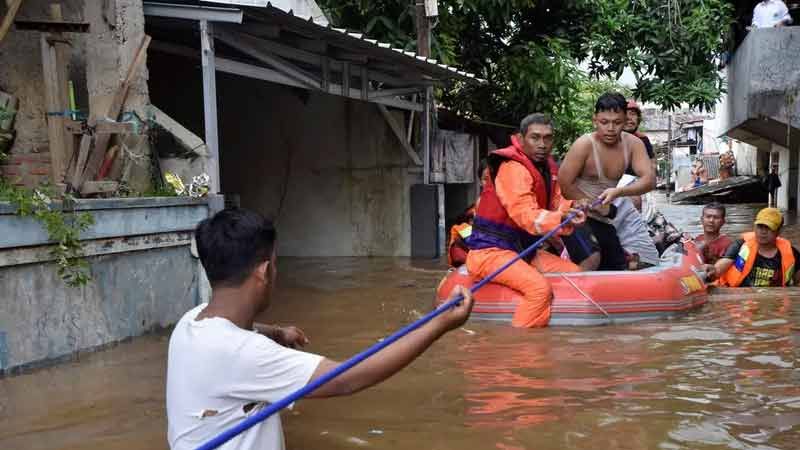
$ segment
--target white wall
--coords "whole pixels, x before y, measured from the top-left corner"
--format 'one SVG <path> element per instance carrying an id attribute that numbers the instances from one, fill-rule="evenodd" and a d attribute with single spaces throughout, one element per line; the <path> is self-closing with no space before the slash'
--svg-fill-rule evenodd
<path id="1" fill-rule="evenodd" d="M 789 193 L 788 191 L 790 187 L 789 179 L 790 159 L 789 149 L 773 143 L 772 147 L 772 151 L 777 153 L 779 156 L 779 171 L 781 186 L 778 190 L 777 201 L 776 205 L 778 208 L 786 210 L 789 206 Z"/>

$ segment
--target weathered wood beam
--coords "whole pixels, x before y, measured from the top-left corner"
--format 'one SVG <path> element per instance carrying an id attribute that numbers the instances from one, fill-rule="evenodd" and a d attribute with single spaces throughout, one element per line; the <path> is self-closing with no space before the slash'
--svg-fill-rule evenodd
<path id="1" fill-rule="evenodd" d="M 8 4 L 8 8 L 6 14 L 3 19 L 2 23 L 0 23 L 0 42 L 2 42 L 9 30 L 12 24 L 21 5 L 22 0 L 12 0 Z"/>
<path id="2" fill-rule="evenodd" d="M 396 96 L 405 95 L 417 94 L 425 90 L 421 87 L 409 87 L 407 88 L 386 89 L 378 90 L 374 90 L 370 91 L 369 98 L 371 99 L 387 97 L 392 97 Z"/>
<path id="3" fill-rule="evenodd" d="M 395 135 L 403 148 L 411 160 L 418 166 L 422 166 L 422 161 L 410 145 L 405 138 L 402 127 L 395 119 L 384 105 L 378 104 L 377 107 Z"/>
<path id="4" fill-rule="evenodd" d="M 98 134 L 95 139 L 93 150 L 89 153 L 92 148 L 90 139 L 88 143 L 84 142 L 89 135 L 83 135 L 74 174 L 70 182 L 73 188 L 80 191 L 82 184 L 90 178 L 95 177 L 102 162 L 105 158 L 105 154 L 110 138 L 110 134 Z M 122 110 L 130 88 L 139 67 L 143 64 L 151 38 L 145 35 L 135 55 L 124 80 L 116 92 L 111 103 L 105 111 L 105 114 L 93 112 L 89 120 L 89 126 L 93 128 L 101 117 L 117 118 Z"/>
<path id="5" fill-rule="evenodd" d="M 119 188 L 119 183 L 115 181 L 104 180 L 102 181 L 86 181 L 81 189 L 81 195 L 104 194 L 102 193 L 108 194 L 115 193 Z"/>
<path id="6" fill-rule="evenodd" d="M 216 67 L 218 71 L 276 83 L 294 87 L 306 88 L 306 86 L 290 77 L 269 68 L 240 62 L 224 58 L 216 57 Z M 169 54 L 195 59 L 199 59 L 199 52 L 195 49 L 175 44 L 158 41 L 151 46 L 154 50 Z M 388 97 L 382 98 L 367 99 L 373 103 L 382 104 L 400 109 L 416 111 L 423 111 L 423 105 L 413 101 Z M 355 99 L 361 99 L 361 91 L 330 82 L 328 93 Z M 342 78 L 349 80 L 349 76 Z"/>
<path id="7" fill-rule="evenodd" d="M 54 33 L 88 33 L 91 25 L 87 22 L 75 22 L 69 21 L 41 20 L 33 21 L 27 20 L 16 20 L 14 23 L 17 30 L 36 31 Z"/>
<path id="8" fill-rule="evenodd" d="M 204 141 L 200 138 L 154 105 L 150 105 L 151 118 L 160 127 L 172 135 L 179 144 L 184 148 L 202 156 L 208 156 L 208 150 Z"/>
<path id="9" fill-rule="evenodd" d="M 219 30 L 216 37 L 228 45 L 272 67 L 285 75 L 289 76 L 303 84 L 308 88 L 317 89 L 321 88 L 320 80 L 295 66 L 282 58 L 273 54 L 261 47 L 259 40 L 244 34 L 232 32 L 224 28 Z"/>
<path id="10" fill-rule="evenodd" d="M 294 47 L 283 42 L 275 40 L 259 39 L 259 46 L 272 53 L 283 58 L 293 61 L 301 62 L 316 67 L 321 67 L 323 58 L 329 57 L 330 70 L 333 72 L 342 72 L 344 64 L 349 64 L 351 68 L 358 66 L 350 61 L 341 61 L 329 55 L 319 54 Z M 384 64 L 379 67 L 370 62 L 369 65 L 371 79 L 375 81 L 386 83 L 396 86 L 406 86 L 410 84 L 418 84 L 422 86 L 432 85 L 436 82 L 425 80 L 404 78 L 391 75 L 391 72 L 395 71 L 398 67 Z M 225 28 L 237 32 L 241 32 L 241 27 L 238 26 L 234 28 L 230 26 L 224 27 L 221 25 L 216 28 Z"/>
<path id="11" fill-rule="evenodd" d="M 42 34 L 40 38 L 42 57 L 42 65 L 47 113 L 48 137 L 51 160 L 51 182 L 55 184 L 63 181 L 66 175 L 67 167 L 74 153 L 74 137 L 66 130 L 64 111 L 69 110 L 69 90 L 68 67 L 70 52 L 70 43 L 61 34 Z M 55 20 L 62 20 L 61 4 L 51 4 L 51 17 Z"/>
<path id="12" fill-rule="evenodd" d="M 91 131 L 97 134 L 130 134 L 141 135 L 145 134 L 143 128 L 132 122 L 117 122 L 106 120 L 98 121 L 94 128 L 90 130 L 86 122 L 67 119 L 64 122 L 67 132 L 76 135 L 82 135 Z"/>

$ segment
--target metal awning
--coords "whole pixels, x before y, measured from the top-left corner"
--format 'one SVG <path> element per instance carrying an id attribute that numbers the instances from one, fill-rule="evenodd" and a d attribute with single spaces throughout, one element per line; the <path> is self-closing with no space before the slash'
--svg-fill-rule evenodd
<path id="1" fill-rule="evenodd" d="M 294 55 L 282 55 L 288 59 L 307 61 L 309 53 L 317 56 L 328 58 L 335 69 L 339 63 L 350 60 L 372 72 L 398 74 L 409 80 L 415 79 L 441 84 L 456 81 L 471 83 L 483 83 L 487 82 L 475 75 L 408 50 L 394 47 L 390 44 L 371 39 L 361 33 L 335 27 L 313 19 L 300 17 L 273 6 L 269 2 L 266 7 L 246 6 L 234 8 L 201 6 L 193 3 L 171 3 L 153 0 L 143 3 L 146 16 L 191 19 L 222 23 L 240 23 L 232 28 L 239 32 L 252 35 L 264 40 L 276 42 L 303 51 Z"/>
<path id="2" fill-rule="evenodd" d="M 312 18 L 303 18 L 267 3 L 266 6 L 214 7 L 201 5 L 198 1 L 186 0 L 179 4 L 155 0 L 143 2 L 147 26 L 154 39 L 150 47 L 154 50 L 202 60 L 205 134 L 211 168 L 211 192 L 219 192 L 219 157 L 217 119 L 216 72 L 221 71 L 237 75 L 349 98 L 375 103 L 413 163 L 423 167 L 423 183 L 430 180 L 431 119 L 433 106 L 433 87 L 455 82 L 468 83 L 486 83 L 474 75 L 440 63 L 435 60 L 368 38 L 361 34 L 334 27 Z M 415 112 L 419 112 L 422 137 L 421 155 L 413 148 L 410 131 Z M 386 105 L 410 111 L 408 127 L 403 127 L 387 109 Z"/>

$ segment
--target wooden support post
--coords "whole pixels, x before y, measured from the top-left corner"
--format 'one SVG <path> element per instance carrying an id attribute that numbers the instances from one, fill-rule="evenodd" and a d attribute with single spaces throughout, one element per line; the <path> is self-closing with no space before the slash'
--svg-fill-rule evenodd
<path id="1" fill-rule="evenodd" d="M 67 167 L 73 155 L 74 149 L 74 138 L 67 130 L 65 121 L 69 118 L 63 112 L 70 108 L 69 95 L 68 64 L 70 52 L 70 45 L 64 36 L 59 33 L 43 33 L 40 38 L 42 57 L 42 64 L 44 79 L 49 145 L 51 160 L 51 180 L 53 184 L 62 183 L 65 177 Z M 63 20 L 60 4 L 51 4 L 51 19 L 58 21 Z"/>
<path id="2" fill-rule="evenodd" d="M 322 91 L 326 93 L 330 93 L 330 77 L 331 73 L 330 66 L 330 60 L 326 57 L 321 57 L 321 73 L 322 71 L 321 87 Z"/>
<path id="3" fill-rule="evenodd" d="M 205 139 L 208 150 L 208 162 L 210 182 L 210 194 L 216 194 L 221 192 L 221 188 L 218 131 L 215 54 L 214 49 L 214 33 L 212 24 L 204 20 L 200 21 L 201 41 L 202 74 L 203 84 Z"/>
<path id="4" fill-rule="evenodd" d="M 350 90 L 351 73 L 350 72 L 350 62 L 342 62 L 342 82 L 341 95 L 345 96 L 349 96 Z"/>
<path id="5" fill-rule="evenodd" d="M 407 142 L 411 143 L 412 142 L 412 138 L 414 126 L 415 112 L 416 111 L 412 110 L 409 115 L 407 130 Z M 418 95 L 416 94 L 412 96 L 412 101 L 416 103 Z"/>
<path id="6" fill-rule="evenodd" d="M 361 87 L 361 99 L 365 101 L 369 99 L 369 75 L 367 67 L 362 66 L 360 71 Z"/>
<path id="7" fill-rule="evenodd" d="M 430 56 L 430 40 L 431 36 L 430 31 L 430 22 L 427 16 L 424 2 L 416 0 L 412 0 L 415 6 L 416 18 L 417 40 L 417 54 L 421 56 L 428 57 Z"/>
<path id="8" fill-rule="evenodd" d="M 424 96 L 424 108 L 420 118 L 421 120 L 421 124 L 423 164 L 423 183 L 426 184 L 430 183 L 431 175 L 430 177 L 431 147 L 431 123 L 433 95 L 433 87 L 427 87 Z"/>

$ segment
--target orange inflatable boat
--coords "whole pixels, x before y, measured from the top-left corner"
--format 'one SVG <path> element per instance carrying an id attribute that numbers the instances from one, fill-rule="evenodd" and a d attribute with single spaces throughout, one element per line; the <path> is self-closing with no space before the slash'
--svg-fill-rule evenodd
<path id="1" fill-rule="evenodd" d="M 550 326 L 580 326 L 599 325 L 676 317 L 705 304 L 707 300 L 707 291 L 700 268 L 702 263 L 697 247 L 689 240 L 667 249 L 661 259 L 661 263 L 657 266 L 637 271 L 613 271 L 545 274 L 553 289 L 554 296 Z M 472 318 L 509 322 L 522 295 L 517 291 L 495 283 L 489 283 L 475 293 L 475 302 Z M 440 304 L 447 298 L 457 284 L 470 287 L 478 282 L 468 274 L 465 266 L 450 271 L 440 283 L 437 290 L 436 303 Z"/>

